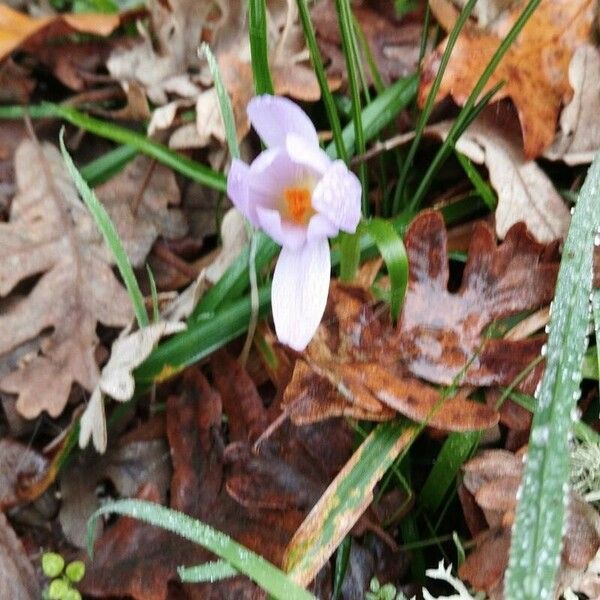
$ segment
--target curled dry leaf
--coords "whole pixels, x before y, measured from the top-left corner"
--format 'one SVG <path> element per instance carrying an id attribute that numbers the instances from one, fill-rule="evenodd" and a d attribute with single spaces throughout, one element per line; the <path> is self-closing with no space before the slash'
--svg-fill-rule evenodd
<path id="1" fill-rule="evenodd" d="M 502 240 L 514 224 L 523 221 L 532 235 L 540 242 L 548 242 L 565 237 L 570 219 L 569 211 L 561 197 L 548 177 L 535 161 L 526 159 L 521 148 L 519 133 L 515 127 L 512 111 L 501 105 L 499 110 L 495 107 L 485 111 L 467 130 L 456 143 L 457 150 L 478 164 L 485 164 L 489 172 L 490 182 L 498 194 L 498 204 L 495 212 L 496 232 Z M 445 139 L 452 124 L 446 121 L 429 128 L 430 132 L 435 132 Z"/>
<path id="2" fill-rule="evenodd" d="M 511 98 L 518 111 L 523 134 L 525 156 L 530 159 L 541 155 L 553 141 L 559 112 L 562 104 L 569 101 L 572 93 L 567 73 L 572 55 L 578 47 L 588 42 L 594 17 L 595 3 L 591 0 L 543 0 L 492 75 L 484 92 L 504 80 L 505 84 L 497 93 L 494 99 Z M 522 11 L 520 6 L 502 13 L 485 31 L 469 23 L 462 29 L 445 71 L 438 95 L 440 99 L 450 94 L 459 105 L 464 104 L 491 57 Z M 423 105 L 437 72 L 447 39 L 425 60 L 419 93 L 419 103 Z"/>
<path id="3" fill-rule="evenodd" d="M 502 597 L 502 581 L 507 564 L 510 545 L 510 531 L 517 503 L 517 492 L 522 474 L 523 462 L 520 455 L 502 450 L 486 450 L 464 465 L 464 488 L 460 496 L 465 511 L 473 512 L 470 497 L 483 512 L 488 528 L 482 532 L 476 531 L 476 547 L 459 569 L 459 575 L 466 580 L 477 590 L 484 591 L 493 599 Z M 568 517 L 559 576 L 561 589 L 583 582 L 582 574 L 590 564 L 600 548 L 600 515 L 578 495 L 571 491 L 569 502 Z M 586 584 L 591 582 L 587 577 Z"/>
<path id="4" fill-rule="evenodd" d="M 0 597 L 7 600 L 38 600 L 41 596 L 41 591 L 38 586 L 35 571 L 21 543 L 2 512 L 0 514 Z"/>
<path id="5" fill-rule="evenodd" d="M 83 13 L 40 17 L 32 17 L 14 10 L 5 4 L 0 4 L 0 61 L 13 51 L 26 44 L 39 44 L 49 36 L 59 37 L 74 33 L 83 33 L 101 36 L 108 36 L 117 28 L 120 22 L 120 15 Z"/>
<path id="6" fill-rule="evenodd" d="M 72 384 L 77 383 L 91 392 L 99 375 L 95 357 L 97 322 L 117 328 L 127 325 L 131 321 L 132 311 L 128 296 L 112 271 L 110 253 L 86 208 L 79 198 L 58 151 L 54 146 L 26 140 L 18 148 L 14 159 L 18 191 L 12 202 L 9 223 L 0 223 L 0 295 L 6 296 L 21 282 L 34 277 L 38 278 L 29 295 L 16 300 L 0 317 L 0 355 L 7 353 L 50 329 L 51 333 L 44 335 L 40 353 L 0 380 L 0 387 L 7 392 L 18 394 L 17 408 L 24 417 L 33 418 L 45 409 L 52 417 L 60 414 L 67 400 Z M 61 301 L 57 301 L 57 293 L 61 294 Z"/>
<path id="7" fill-rule="evenodd" d="M 544 156 L 552 160 L 562 160 L 569 165 L 573 165 L 592 162 L 593 158 L 600 147 L 600 124 L 598 118 L 600 111 L 600 52 L 596 46 L 584 45 L 577 49 L 571 61 L 569 68 L 569 81 L 574 91 L 573 99 L 562 111 L 559 124 L 559 130 L 553 143 L 547 151 Z"/>
<path id="8" fill-rule="evenodd" d="M 36 451 L 14 440 L 6 438 L 0 440 L 0 512 L 19 503 L 20 499 L 20 488 L 25 483 L 30 485 L 43 477 L 48 468 L 49 462 L 45 457 Z"/>
<path id="9" fill-rule="evenodd" d="M 95 388 L 80 421 L 79 444 L 83 449 L 92 437 L 95 448 L 102 454 L 106 449 L 107 439 L 106 423 L 103 404 L 103 393 L 120 402 L 124 402 L 132 398 L 135 387 L 133 372 L 150 354 L 162 337 L 167 336 L 185 329 L 185 324 L 176 322 L 160 321 L 132 333 L 125 329 L 113 344 L 109 360 L 103 368 Z"/>

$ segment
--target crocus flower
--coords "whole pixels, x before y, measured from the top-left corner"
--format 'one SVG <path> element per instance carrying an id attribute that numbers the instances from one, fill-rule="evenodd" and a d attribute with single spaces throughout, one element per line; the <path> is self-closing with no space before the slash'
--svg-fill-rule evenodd
<path id="1" fill-rule="evenodd" d="M 330 259 L 328 238 L 336 236 L 339 231 L 354 233 L 361 217 L 361 186 L 356 176 L 339 160 L 332 161 L 319 146 L 317 133 L 309 117 L 294 103 L 286 98 L 264 95 L 252 99 L 247 106 L 249 119 L 267 148 L 249 165 L 234 159 L 229 173 L 227 185 L 228 194 L 234 204 L 254 226 L 262 229 L 282 247 L 274 272 L 272 286 L 272 309 L 276 332 L 280 341 L 299 351 L 305 348 L 315 333 L 325 309 L 330 279 Z"/>

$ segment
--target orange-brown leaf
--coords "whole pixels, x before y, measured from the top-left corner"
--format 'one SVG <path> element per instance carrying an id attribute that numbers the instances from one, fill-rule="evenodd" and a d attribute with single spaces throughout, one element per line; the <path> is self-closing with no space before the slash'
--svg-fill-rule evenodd
<path id="1" fill-rule="evenodd" d="M 574 51 L 589 39 L 596 4 L 591 0 L 543 0 L 494 72 L 484 91 L 504 80 L 505 84 L 494 99 L 511 98 L 517 108 L 523 133 L 525 155 L 529 158 L 540 156 L 553 141 L 560 107 L 570 99 L 572 92 L 568 79 L 568 67 Z M 458 104 L 463 105 L 495 51 L 518 17 L 522 9 L 521 4 L 516 8 L 503 14 L 485 31 L 469 23 L 464 27 L 453 50 L 438 95 L 440 99 L 450 94 Z M 447 39 L 425 60 L 418 101 L 423 104 L 438 70 Z"/>

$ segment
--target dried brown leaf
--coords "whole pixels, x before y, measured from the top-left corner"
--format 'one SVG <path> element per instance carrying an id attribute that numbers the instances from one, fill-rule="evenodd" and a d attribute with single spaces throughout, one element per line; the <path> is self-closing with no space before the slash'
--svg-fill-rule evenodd
<path id="1" fill-rule="evenodd" d="M 596 46 L 584 45 L 577 49 L 569 66 L 569 81 L 574 91 L 573 97 L 569 104 L 563 109 L 559 123 L 559 130 L 553 143 L 547 151 L 544 156 L 552 160 L 562 160 L 569 165 L 590 163 L 600 147 L 600 124 L 597 117 L 600 112 L 600 52 Z"/>
<path id="2" fill-rule="evenodd" d="M 544 336 L 517 341 L 485 338 L 484 330 L 493 321 L 519 312 L 538 308 L 552 300 L 558 267 L 556 244 L 543 245 L 533 240 L 522 223 L 515 225 L 509 230 L 503 243 L 497 247 L 494 234 L 486 224 L 478 223 L 474 230 L 460 288 L 456 294 L 448 291 L 449 274 L 446 231 L 440 213 L 424 210 L 412 223 L 404 237 L 409 260 L 409 282 L 394 346 L 399 352 L 398 358 L 412 374 L 434 383 L 449 385 L 471 359 L 462 382 L 479 386 L 510 385 L 517 375 L 538 356 Z"/>
<path id="3" fill-rule="evenodd" d="M 21 282 L 35 276 L 39 278 L 29 295 L 14 303 L 0 318 L 0 354 L 4 354 L 51 329 L 42 342 L 41 351 L 19 369 L 2 378 L 0 385 L 4 391 L 18 394 L 17 408 L 22 415 L 31 419 L 46 409 L 52 417 L 60 414 L 67 400 L 72 384 L 77 383 L 88 390 L 92 390 L 99 376 L 95 356 L 97 322 L 117 328 L 126 325 L 133 316 L 128 295 L 111 270 L 111 256 L 84 204 L 80 201 L 58 150 L 49 144 L 40 145 L 32 141 L 24 141 L 16 151 L 15 164 L 18 192 L 12 203 L 9 223 L 0 223 L 0 295 L 6 296 Z"/>
<path id="4" fill-rule="evenodd" d="M 529 232 L 540 242 L 548 242 L 565 237 L 570 219 L 569 210 L 549 178 L 535 161 L 526 159 L 521 148 L 519 133 L 514 126 L 514 114 L 505 106 L 501 105 L 483 113 L 456 142 L 456 149 L 478 164 L 485 164 L 489 172 L 490 182 L 498 195 L 498 203 L 495 213 L 496 232 L 499 238 L 503 239 L 511 227 L 521 221 L 526 224 Z M 451 126 L 451 122 L 443 122 L 429 129 L 438 133 L 444 140 Z"/>
<path id="5" fill-rule="evenodd" d="M 578 47 L 588 42 L 594 17 L 595 3 L 591 0 L 543 0 L 524 27 L 517 41 L 510 47 L 490 78 L 484 93 L 503 80 L 505 84 L 495 96 L 496 100 L 511 98 L 518 111 L 523 134 L 525 156 L 530 159 L 541 155 L 552 142 L 561 105 L 570 100 L 572 94 L 567 75 L 571 56 Z M 440 99 L 450 95 L 460 106 L 464 103 L 499 45 L 521 13 L 522 8 L 518 6 L 503 13 L 485 30 L 468 23 L 463 28 L 452 53 L 438 93 Z M 423 104 L 435 78 L 447 41 L 446 39 L 425 60 L 419 93 L 419 104 Z"/>

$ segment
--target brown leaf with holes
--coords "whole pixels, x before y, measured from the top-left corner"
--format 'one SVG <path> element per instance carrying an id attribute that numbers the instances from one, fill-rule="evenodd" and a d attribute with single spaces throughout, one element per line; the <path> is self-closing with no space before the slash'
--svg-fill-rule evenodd
<path id="1" fill-rule="evenodd" d="M 53 145 L 26 140 L 16 149 L 15 166 L 18 191 L 12 202 L 9 223 L 0 223 L 0 296 L 5 297 L 21 282 L 37 278 L 28 295 L 17 297 L 0 317 L 0 355 L 9 353 L 42 333 L 41 351 L 23 362 L 20 368 L 0 379 L 0 388 L 7 392 L 18 394 L 17 409 L 25 417 L 32 418 L 45 410 L 52 416 L 57 416 L 63 410 L 73 384 L 77 383 L 87 390 L 92 390 L 98 378 L 95 350 L 97 343 L 96 327 L 99 322 L 112 327 L 126 326 L 133 316 L 128 294 L 112 272 L 112 257 L 85 205 L 81 202 L 58 150 Z"/>
<path id="2" fill-rule="evenodd" d="M 511 528 L 517 503 L 517 492 L 521 479 L 523 466 L 522 453 L 514 454 L 504 450 L 485 450 L 463 465 L 464 478 L 460 498 L 465 514 L 469 515 L 467 524 L 475 525 L 474 533 L 476 546 L 459 569 L 459 576 L 469 582 L 476 590 L 485 591 L 491 599 L 502 598 L 502 581 L 507 564 L 510 545 Z M 600 515 L 578 495 L 571 491 L 569 498 L 567 528 L 564 536 L 559 577 L 561 589 L 570 586 L 592 561 L 600 548 Z M 477 507 L 484 516 L 487 528 L 481 531 L 479 521 L 473 518 Z"/>
<path id="3" fill-rule="evenodd" d="M 568 78 L 569 64 L 575 50 L 589 40 L 596 2 L 592 0 L 543 0 L 537 8 L 490 78 L 484 93 L 503 80 L 505 84 L 496 94 L 494 99 L 511 98 L 518 111 L 522 129 L 525 155 L 528 159 L 540 156 L 553 141 L 560 107 L 571 99 L 572 91 Z M 464 26 L 453 50 L 438 93 L 440 99 L 450 95 L 460 105 L 464 104 L 490 59 L 522 11 L 522 5 L 502 13 L 486 30 L 469 23 Z M 444 40 L 425 60 L 419 93 L 419 103 L 423 105 L 437 73 L 448 40 Z"/>
<path id="4" fill-rule="evenodd" d="M 504 242 L 499 247 L 488 224 L 478 223 L 474 228 L 462 285 L 456 293 L 448 291 L 449 270 L 446 232 L 441 215 L 434 211 L 423 211 L 406 231 L 405 243 L 409 259 L 409 283 L 398 327 L 394 329 L 389 321 L 388 311 L 377 306 L 371 293 L 363 287 L 333 282 L 323 322 L 302 359 L 296 362 L 292 379 L 283 395 L 282 407 L 296 424 L 313 422 L 333 416 L 343 416 L 380 421 L 391 419 L 396 412 L 446 431 L 488 429 L 498 422 L 498 414 L 492 403 L 485 405 L 467 400 L 470 390 L 467 386 L 445 400 L 430 383 L 449 385 L 465 370 L 459 383 L 486 386 L 508 385 L 539 353 L 543 337 L 523 340 L 485 339 L 484 330 L 494 320 L 546 304 L 552 298 L 558 266 L 556 244 L 543 245 L 534 241 L 522 223 L 510 229 Z M 526 386 L 535 385 L 541 372 L 541 366 L 524 382 Z"/>
<path id="5" fill-rule="evenodd" d="M 405 242 L 409 260 L 409 282 L 394 346 L 398 352 L 398 358 L 412 374 L 434 383 L 449 385 L 472 359 L 462 378 L 463 383 L 481 386 L 510 385 L 517 375 L 538 356 L 544 337 L 538 337 L 515 341 L 503 339 L 486 339 L 484 329 L 494 321 L 523 311 L 536 309 L 550 302 L 553 296 L 558 267 L 556 244 L 540 244 L 531 237 L 522 223 L 512 226 L 501 245 L 496 245 L 495 236 L 487 224 L 478 222 L 474 229 L 460 288 L 456 293 L 448 291 L 449 273 L 447 234 L 441 215 L 434 211 L 423 211 L 413 222 L 406 233 Z"/>
<path id="6" fill-rule="evenodd" d="M 185 376 L 182 395 L 169 397 L 167 408 L 167 430 L 174 470 L 170 489 L 171 507 L 210 524 L 276 564 L 281 564 L 284 549 L 304 517 L 351 454 L 354 434 L 341 419 L 299 428 L 287 423 L 262 442 L 258 453 L 246 442 L 259 423 L 267 424 L 266 411 L 249 377 L 230 356 L 222 353 L 215 364 L 214 378 L 223 395 L 223 399 L 198 370 L 189 370 Z M 215 559 L 210 553 L 178 537 L 129 518 L 121 518 L 97 541 L 94 561 L 88 565 L 81 589 L 91 596 L 130 596 L 138 600 L 165 600 L 177 588 L 185 597 L 194 599 L 265 598 L 264 593 L 243 576 L 210 584 L 178 585 L 177 566 L 199 564 Z M 223 404 L 230 411 L 227 415 L 234 441 L 225 448 L 221 409 Z M 142 496 L 158 501 L 156 490 L 149 486 L 141 491 Z"/>

